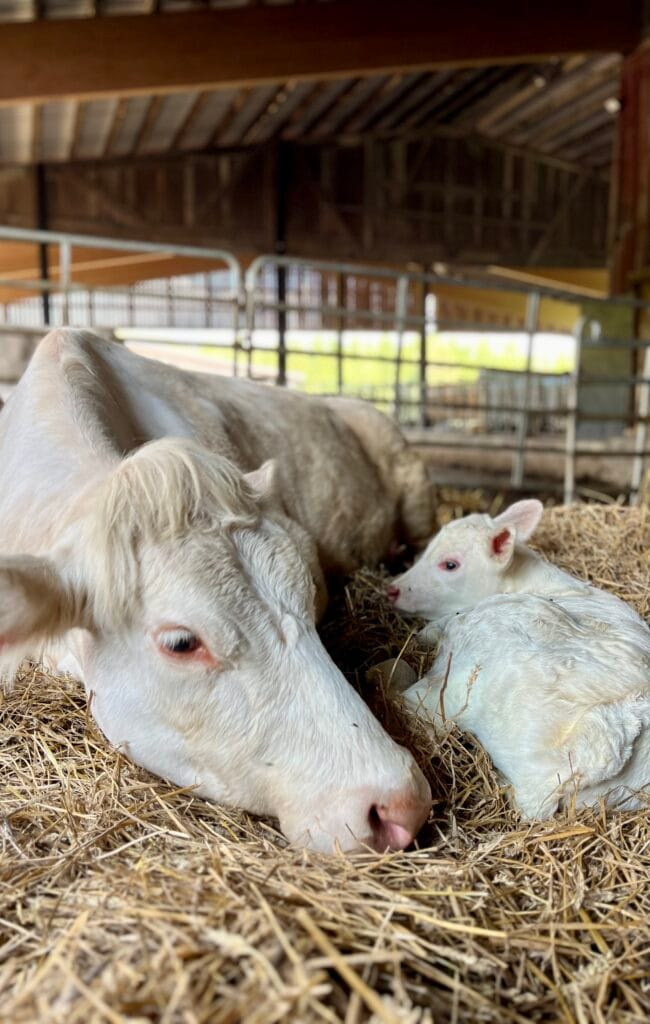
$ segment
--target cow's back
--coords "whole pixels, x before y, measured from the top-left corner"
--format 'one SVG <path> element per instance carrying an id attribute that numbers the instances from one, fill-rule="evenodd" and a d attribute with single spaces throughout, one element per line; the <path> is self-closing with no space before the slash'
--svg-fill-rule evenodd
<path id="1" fill-rule="evenodd" d="M 146 442 L 168 436 L 192 436 L 210 449 L 231 459 L 244 471 L 252 470 L 271 457 L 278 461 L 278 491 L 288 514 L 306 528 L 316 541 L 325 571 L 348 571 L 361 564 L 375 562 L 386 553 L 403 517 L 404 489 L 396 483 L 404 455 L 404 443 L 397 429 L 383 416 L 362 403 L 339 403 L 235 378 L 186 372 L 133 354 L 120 345 L 81 331 L 54 331 L 41 343 L 3 418 L 12 448 L 24 448 L 23 456 L 40 448 L 37 464 L 43 472 L 43 462 L 60 462 L 60 435 L 65 438 L 67 460 L 85 462 L 128 453 Z M 3 483 L 9 458 L 0 421 L 0 472 Z M 369 427 L 364 434 L 349 410 L 369 409 Z M 415 486 L 426 506 L 428 490 L 422 477 Z M 76 479 L 72 469 L 64 485 L 68 492 Z M 39 412 L 50 420 L 46 431 L 39 421 Z M 22 455 L 13 450 L 14 472 Z M 396 474 L 390 471 L 391 462 L 399 468 Z"/>

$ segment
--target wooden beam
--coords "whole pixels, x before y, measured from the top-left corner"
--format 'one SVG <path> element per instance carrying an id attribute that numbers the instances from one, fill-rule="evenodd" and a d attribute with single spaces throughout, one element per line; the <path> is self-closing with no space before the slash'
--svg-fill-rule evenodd
<path id="1" fill-rule="evenodd" d="M 425 0 L 400 0 L 399 6 L 385 0 L 332 0 L 328 4 L 255 5 L 238 8 L 85 19 L 3 23 L 0 44 L 0 103 L 38 102 L 69 97 L 93 98 L 108 95 L 159 94 L 237 85 L 264 85 L 297 78 L 314 79 L 360 76 L 450 66 L 529 61 L 578 52 L 631 51 L 640 39 L 642 4 L 636 0 L 619 0 L 614 17 L 610 0 L 552 0 L 532 6 L 522 18 L 520 0 L 494 0 L 489 4 L 463 0 L 444 5 Z"/>
<path id="2" fill-rule="evenodd" d="M 636 277 L 645 273 L 650 264 L 650 140 L 647 128 L 650 117 L 650 41 L 646 41 L 638 50 L 624 61 L 621 74 L 621 110 L 619 114 L 613 165 L 613 178 L 610 211 L 610 256 L 612 268 L 612 293 L 626 292 L 634 282 Z"/>
<path id="3" fill-rule="evenodd" d="M 620 59 L 616 54 L 610 53 L 590 61 L 585 61 L 557 76 L 545 85 L 541 82 L 541 88 L 536 88 L 520 103 L 511 108 L 489 126 L 488 135 L 504 135 L 523 122 L 536 124 L 542 117 L 546 123 L 556 109 L 564 106 L 577 96 L 593 78 L 602 78 L 609 75 L 614 79 L 619 69 Z M 486 130 L 483 124 L 482 131 Z"/>

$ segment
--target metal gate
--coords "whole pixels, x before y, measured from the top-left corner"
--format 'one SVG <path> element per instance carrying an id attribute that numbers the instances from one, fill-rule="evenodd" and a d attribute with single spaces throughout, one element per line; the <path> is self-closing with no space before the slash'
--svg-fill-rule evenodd
<path id="1" fill-rule="evenodd" d="M 202 350 L 225 353 L 228 372 L 271 380 L 281 386 L 304 386 L 292 367 L 311 363 L 329 367 L 321 380 L 307 390 L 367 398 L 401 421 L 412 441 L 449 467 L 462 462 L 463 483 L 485 482 L 488 459 L 508 459 L 508 474 L 500 483 L 515 489 L 535 489 L 541 478 L 528 472 L 530 464 L 547 456 L 562 463 L 561 493 L 567 503 L 590 489 L 582 483 L 584 461 L 603 460 L 620 468 L 610 489 L 638 501 L 644 485 L 650 396 L 650 343 L 635 336 L 633 321 L 650 305 L 630 298 L 601 300 L 577 290 L 536 287 L 460 270 L 434 272 L 268 255 L 255 258 L 245 271 L 234 254 L 219 250 L 0 228 L 0 241 L 57 248 L 57 272 L 47 278 L 0 277 L 0 300 L 8 288 L 24 294 L 0 305 L 0 333 L 7 339 L 20 330 L 37 335 L 49 325 L 70 322 L 122 335 L 139 324 L 141 345 L 161 327 L 187 332 L 175 344 L 192 344 L 189 331 L 203 328 Z M 98 285 L 75 279 L 75 249 L 168 256 L 211 263 L 211 269 L 114 286 Z M 535 368 L 544 308 L 555 302 L 574 309 L 572 365 L 561 374 Z M 456 333 L 479 338 L 518 338 L 518 366 L 494 365 L 488 358 L 464 358 L 436 353 L 439 341 Z M 517 323 L 471 314 L 471 295 L 477 291 L 516 296 L 523 310 Z M 601 359 L 606 350 L 622 361 L 623 371 L 600 373 L 589 368 L 589 353 Z M 613 312 L 629 319 L 630 327 L 611 336 L 605 327 Z M 374 348 L 366 342 L 372 330 L 379 339 Z M 589 400 L 589 392 L 603 395 L 600 405 Z M 616 394 L 618 406 L 614 414 L 609 396 Z M 315 345 L 314 333 L 325 338 Z"/>

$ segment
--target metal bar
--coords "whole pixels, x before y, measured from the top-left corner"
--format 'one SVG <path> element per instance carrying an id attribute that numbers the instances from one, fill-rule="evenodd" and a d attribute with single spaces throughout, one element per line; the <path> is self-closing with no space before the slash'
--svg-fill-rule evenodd
<path id="1" fill-rule="evenodd" d="M 518 448 L 516 443 L 503 443 L 500 439 L 493 444 L 480 444 L 475 441 L 467 441 L 460 439 L 442 438 L 432 433 L 428 437 L 412 439 L 411 443 L 418 447 L 429 447 L 499 453 L 504 452 L 516 452 Z M 593 457 L 617 459 L 625 458 L 632 459 L 639 453 L 634 450 L 605 451 L 601 449 L 581 448 L 576 448 L 575 454 L 576 458 L 583 458 Z M 560 446 L 544 445 L 536 445 L 530 449 L 531 454 L 550 454 L 565 455 L 566 449 Z M 645 451 L 641 453 L 646 457 L 650 456 L 650 451 Z"/>
<path id="2" fill-rule="evenodd" d="M 646 447 L 648 428 L 648 416 L 650 409 L 650 358 L 650 350 L 648 347 L 645 352 L 642 378 L 639 387 L 635 440 L 635 446 L 636 454 L 632 465 L 630 487 L 630 502 L 635 505 L 639 503 L 641 495 L 641 488 L 644 464 L 644 457 L 643 453 Z"/>
<path id="3" fill-rule="evenodd" d="M 488 474 L 468 469 L 464 474 L 464 480 L 468 488 L 478 488 L 491 490 L 500 489 L 506 490 L 511 489 L 510 474 L 504 474 L 496 473 Z M 562 482 L 544 477 L 535 477 L 534 481 L 524 481 L 521 490 L 529 491 L 534 490 L 544 493 L 549 492 L 561 495 L 563 486 Z M 458 485 L 458 478 L 452 474 L 446 475 L 442 466 L 436 469 L 436 487 L 450 487 L 456 489 Z"/>
<path id="4" fill-rule="evenodd" d="M 406 277 L 400 276 L 397 281 L 395 297 L 395 320 L 396 342 L 395 375 L 394 406 L 394 417 L 399 423 L 400 413 L 402 355 L 404 332 L 404 325 L 407 314 L 408 304 L 409 283 Z"/>
<path id="5" fill-rule="evenodd" d="M 345 313 L 343 312 L 337 317 L 337 346 L 336 350 L 337 364 L 337 394 L 342 395 L 344 388 L 344 374 L 343 361 L 344 347 Z M 336 277 L 337 305 L 341 310 L 345 310 L 346 288 L 346 279 L 344 274 L 338 273 Z"/>
<path id="6" fill-rule="evenodd" d="M 346 360 L 386 363 L 394 366 L 397 361 L 396 356 L 383 355 L 379 353 L 365 354 L 346 351 L 345 356 Z M 318 357 L 337 358 L 337 350 L 315 352 L 310 349 L 295 347 L 286 347 L 287 354 L 294 355 L 302 355 Z M 402 366 L 419 366 L 419 358 L 403 357 L 399 360 Z M 437 365 L 456 369 L 459 365 L 466 369 L 466 364 L 448 363 L 436 363 L 430 362 L 429 365 Z M 265 351 L 270 351 L 269 347 L 254 346 L 254 350 Z M 484 367 L 471 366 L 469 368 L 482 368 Z"/>
<path id="7" fill-rule="evenodd" d="M 451 369 L 479 370 L 490 370 L 491 372 L 507 374 L 517 376 L 524 374 L 526 370 L 503 370 L 497 367 L 490 367 L 480 363 L 463 363 L 440 360 L 428 360 L 427 366 Z M 389 356 L 378 353 L 357 353 L 346 351 L 345 359 L 395 364 L 396 356 Z M 337 358 L 336 350 L 315 352 L 309 349 L 294 347 L 287 347 L 287 354 Z M 420 367 L 420 360 L 419 356 L 413 357 L 402 356 L 400 361 L 402 366 Z M 531 377 L 546 377 L 550 374 L 531 372 Z M 558 380 L 568 380 L 569 374 L 557 374 Z M 269 348 L 259 346 L 259 351 L 269 351 Z"/>
<path id="8" fill-rule="evenodd" d="M 276 159 L 275 210 L 275 245 L 276 253 L 280 258 L 286 251 L 287 222 L 288 208 L 288 188 L 291 171 L 291 149 L 285 142 L 281 141 L 277 144 Z M 287 295 L 287 266 L 279 260 L 275 265 L 276 273 L 278 346 L 277 351 L 278 362 L 276 383 L 280 386 L 287 386 L 287 366 L 286 343 L 287 319 L 286 303 Z"/>
<path id="9" fill-rule="evenodd" d="M 518 446 L 517 452 L 513 459 L 511 474 L 511 483 L 517 488 L 521 486 L 524 474 L 525 452 L 529 423 L 528 406 L 530 402 L 531 390 L 531 377 L 534 339 L 538 326 L 539 318 L 540 296 L 538 292 L 532 292 L 528 294 L 525 323 L 526 329 L 526 361 L 524 383 L 524 389 L 523 410 L 520 417 L 517 442 Z"/>
<path id="10" fill-rule="evenodd" d="M 52 290 L 63 292 L 64 288 L 59 282 L 54 283 L 50 280 L 45 279 L 27 280 L 12 278 L 0 278 L 0 287 L 15 288 L 21 290 L 43 291 Z M 90 290 L 116 296 L 128 295 L 134 290 L 129 286 L 121 286 L 103 285 L 99 287 L 91 288 L 91 286 L 70 281 L 66 290 L 72 293 L 76 292 L 82 294 Z M 176 291 L 176 297 L 184 302 L 203 305 L 210 298 L 204 294 L 186 293 Z M 144 291 L 136 292 L 137 298 L 164 301 L 164 297 L 160 292 Z M 215 297 L 211 301 L 216 305 L 230 306 L 236 300 L 227 295 L 223 298 Z"/>
<path id="11" fill-rule="evenodd" d="M 212 311 L 212 299 L 211 276 L 209 272 L 204 272 L 202 276 L 203 278 L 203 292 L 205 296 L 204 321 L 204 326 L 209 329 L 211 327 Z"/>
<path id="12" fill-rule="evenodd" d="M 570 379 L 568 399 L 570 411 L 566 423 L 565 450 L 564 495 L 564 505 L 572 504 L 575 499 L 575 471 L 577 427 L 579 393 L 580 383 L 581 346 L 586 327 L 590 321 L 583 317 L 577 324 L 574 332 L 575 342 L 575 358 L 574 371 Z"/>
<path id="13" fill-rule="evenodd" d="M 464 450 L 473 450 L 479 452 L 517 452 L 517 443 L 502 443 L 501 438 L 496 444 L 481 444 L 474 441 L 466 441 L 462 439 L 448 438 L 441 438 L 432 433 L 425 437 L 411 441 L 418 447 L 425 447 L 446 448 Z M 535 453 L 553 454 L 564 455 L 564 448 L 557 446 L 547 445 L 534 448 Z"/>
<path id="14" fill-rule="evenodd" d="M 51 326 L 51 307 L 49 283 L 49 267 L 48 244 L 41 242 L 38 247 L 39 255 L 39 271 L 41 278 L 49 284 L 42 292 L 42 304 L 44 325 Z M 40 162 L 36 168 L 36 192 L 38 227 L 43 230 L 47 229 L 48 216 L 47 191 L 44 167 Z"/>
<path id="15" fill-rule="evenodd" d="M 444 410 L 476 412 L 498 412 L 515 414 L 520 414 L 523 410 L 522 406 L 504 406 L 500 404 L 486 403 L 459 403 L 436 400 L 436 409 Z M 572 411 L 567 407 L 559 406 L 554 408 L 534 407 L 528 409 L 529 416 L 544 416 L 564 418 Z M 621 418 L 620 414 L 588 414 L 580 413 L 580 422 L 619 422 Z M 420 409 L 422 405 L 421 399 L 406 398 L 402 397 L 401 406 Z M 388 398 L 379 394 L 375 396 L 365 391 L 359 393 L 359 397 L 364 397 L 370 400 L 388 401 Z M 637 422 L 645 421 L 650 423 L 650 415 L 642 418 L 634 417 Z M 429 422 L 428 427 L 433 426 Z"/>
<path id="16" fill-rule="evenodd" d="M 312 313 L 335 317 L 344 315 L 358 319 L 373 320 L 394 324 L 394 311 L 390 312 L 375 311 L 366 309 L 345 310 L 338 306 L 324 305 L 307 305 L 286 303 L 284 307 L 285 311 L 305 314 Z M 437 322 L 437 327 L 440 332 L 462 331 L 466 333 L 510 334 L 521 335 L 525 332 L 525 328 L 491 324 L 462 321 L 441 320 Z M 258 298 L 255 303 L 260 309 L 277 310 L 277 303 L 268 299 Z M 421 316 L 417 314 L 403 316 L 405 326 L 419 327 L 421 323 Z M 566 335 L 567 331 L 555 330 L 549 330 L 544 332 L 549 334 Z"/>
<path id="17" fill-rule="evenodd" d="M 427 407 L 428 395 L 427 372 L 427 284 L 421 283 L 418 290 L 419 292 L 421 323 L 420 329 L 419 348 L 420 365 L 419 370 L 420 410 L 420 424 L 423 428 L 428 426 L 428 416 Z"/>
<path id="18" fill-rule="evenodd" d="M 141 345 L 153 345 L 157 346 L 172 345 L 175 347 L 194 347 L 197 341 L 189 340 L 167 340 L 163 338 L 133 337 L 128 336 L 128 329 L 126 329 L 126 338 L 120 336 L 116 339 L 122 342 L 132 342 Z M 209 348 L 218 351 L 231 351 L 234 347 L 241 352 L 248 352 L 247 347 L 239 343 L 225 342 L 214 341 L 206 342 L 201 341 L 201 348 Z M 39 328 L 32 328 L 33 332 L 37 335 L 41 333 Z M 270 351 L 266 349 L 263 351 Z"/>
<path id="19" fill-rule="evenodd" d="M 62 240 L 59 244 L 59 280 L 63 297 L 63 305 L 62 314 L 63 324 L 67 325 L 69 321 L 69 293 L 71 266 L 71 244 L 69 240 Z"/>
<path id="20" fill-rule="evenodd" d="M 460 287 L 474 287 L 492 290 L 527 294 L 530 290 L 530 285 L 507 281 L 487 275 L 482 278 L 463 276 L 453 276 L 443 273 L 407 271 L 398 271 L 371 265 L 264 254 L 255 258 L 248 267 L 245 275 L 250 281 L 255 279 L 263 265 L 277 261 L 283 261 L 285 265 L 304 266 L 327 271 L 340 271 L 348 274 L 383 279 L 393 279 L 398 275 L 406 277 L 411 282 L 420 281 L 431 285 L 442 284 Z M 581 304 L 585 301 L 585 292 L 535 285 L 535 290 L 543 297 Z M 591 302 L 635 308 L 650 308 L 650 301 L 626 296 L 614 296 L 606 298 L 590 297 Z"/>
<path id="21" fill-rule="evenodd" d="M 142 241 L 126 240 L 90 235 L 18 228 L 2 226 L 0 230 L 0 239 L 5 240 L 59 245 L 63 242 L 67 242 L 73 247 L 94 248 L 128 252 L 162 253 L 201 259 L 213 259 L 225 263 L 230 270 L 232 278 L 236 283 L 236 293 L 240 291 L 241 271 L 239 262 L 233 254 L 225 250 L 182 245 L 167 245 Z"/>
<path id="22" fill-rule="evenodd" d="M 643 376 L 644 377 L 624 376 L 608 377 L 597 375 L 586 375 L 581 378 L 581 386 L 615 386 L 621 384 L 627 384 L 634 385 L 642 383 L 650 383 L 650 378 Z"/>
<path id="23" fill-rule="evenodd" d="M 280 386 L 287 386 L 287 348 L 286 341 L 287 315 L 285 310 L 281 308 L 281 304 L 285 302 L 286 296 L 286 268 L 279 265 L 276 269 L 276 285 L 278 297 L 277 324 L 278 335 L 277 358 L 277 370 L 276 383 Z"/>
<path id="24" fill-rule="evenodd" d="M 244 287 L 244 337 L 243 342 L 246 353 L 246 376 L 250 379 L 252 375 L 253 343 L 253 334 L 255 326 L 255 315 L 256 309 L 253 292 L 247 290 L 246 281 Z"/>
<path id="25" fill-rule="evenodd" d="M 605 337 L 593 342 L 585 340 L 582 345 L 582 349 L 593 349 L 597 348 L 602 349 L 641 350 L 645 350 L 650 348 L 650 340 L 634 339 L 636 340 L 618 339 L 610 339 Z"/>

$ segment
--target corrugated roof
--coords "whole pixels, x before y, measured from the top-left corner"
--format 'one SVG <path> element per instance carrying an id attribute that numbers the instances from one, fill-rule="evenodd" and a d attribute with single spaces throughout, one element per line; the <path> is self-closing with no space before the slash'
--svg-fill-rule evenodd
<path id="1" fill-rule="evenodd" d="M 620 56 L 612 54 L 588 58 L 579 56 L 541 63 L 396 74 L 318 82 L 293 81 L 247 88 L 81 101 L 57 101 L 38 105 L 26 104 L 0 110 L 0 162 L 82 160 L 258 144 L 277 138 L 312 141 L 369 133 L 395 133 L 425 130 L 436 125 L 451 126 L 598 169 L 606 168 L 610 160 L 616 114 Z M 0 21 L 101 16 L 243 6 L 255 0 L 0 0 Z M 294 0 L 266 0 L 270 3 L 290 3 Z M 314 3 L 328 0 L 301 0 Z"/>

